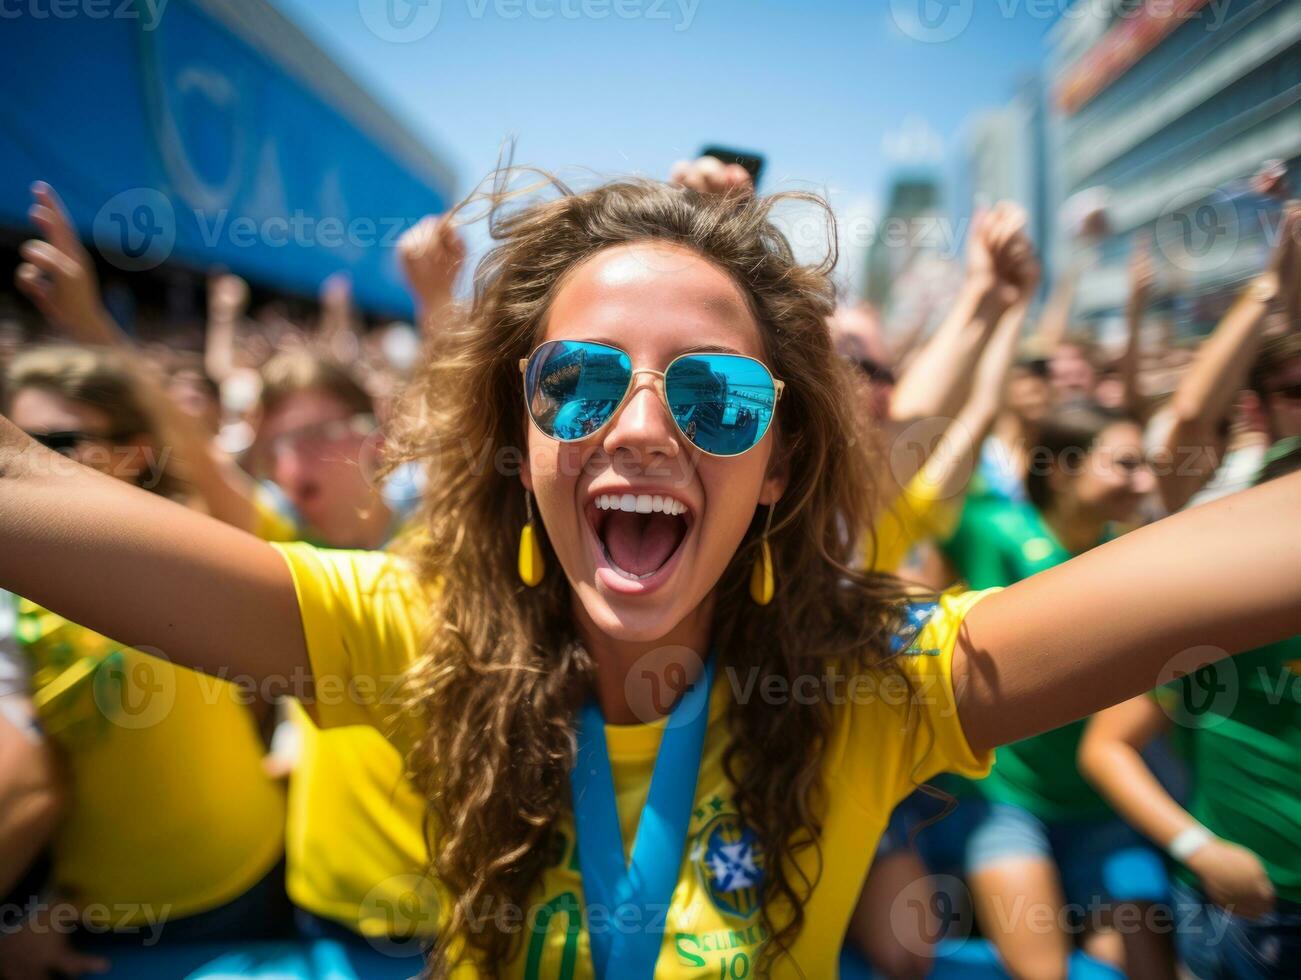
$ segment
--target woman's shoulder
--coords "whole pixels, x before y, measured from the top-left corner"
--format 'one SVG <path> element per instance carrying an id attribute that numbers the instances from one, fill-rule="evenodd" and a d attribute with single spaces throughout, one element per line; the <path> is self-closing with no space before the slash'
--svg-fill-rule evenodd
<path id="1" fill-rule="evenodd" d="M 401 702 L 401 682 L 409 665 L 420 655 L 437 587 L 427 584 L 410 558 L 391 552 L 331 550 L 297 542 L 273 545 L 287 561 L 294 583 L 313 680 L 316 718 L 324 726 L 376 722 L 377 717 L 386 716 Z"/>
<path id="2" fill-rule="evenodd" d="M 901 604 L 891 636 L 887 658 L 848 681 L 844 691 L 847 703 L 833 746 L 837 771 L 848 778 L 861 798 L 886 811 L 918 784 L 942 772 L 955 772 L 978 778 L 987 772 L 993 756 L 972 751 L 960 726 L 957 709 L 960 693 L 954 686 L 953 657 L 964 620 L 971 609 L 994 590 L 954 591 L 938 594 L 918 594 Z"/>
<path id="3" fill-rule="evenodd" d="M 338 601 L 358 605 L 388 604 L 415 609 L 426 606 L 431 590 L 425 586 L 413 561 L 402 554 L 386 551 L 328 549 L 298 541 L 285 543 L 273 542 L 272 546 L 283 555 L 290 568 L 301 601 L 306 593 L 331 595 Z"/>

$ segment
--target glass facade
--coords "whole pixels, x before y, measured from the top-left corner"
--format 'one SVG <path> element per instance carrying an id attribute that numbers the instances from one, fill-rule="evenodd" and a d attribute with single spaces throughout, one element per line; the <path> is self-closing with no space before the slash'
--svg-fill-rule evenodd
<path id="1" fill-rule="evenodd" d="M 1148 232 L 1156 244 L 1157 258 L 1189 299 L 1172 310 L 1179 334 L 1204 334 L 1246 277 L 1258 271 L 1267 254 L 1279 213 L 1278 203 L 1252 193 L 1249 178 L 1270 156 L 1287 161 L 1294 188 L 1301 177 L 1301 5 L 1291 0 L 1224 0 L 1204 6 L 1072 114 L 1055 107 L 1055 167 L 1060 201 L 1087 188 L 1109 188 L 1107 236 L 1090 246 L 1094 260 L 1080 283 L 1077 318 L 1096 327 L 1118 320 L 1127 282 L 1125 268 L 1137 232 Z M 1124 0 L 1111 6 L 1106 23 L 1063 25 L 1054 49 L 1054 89 L 1092 45 L 1108 42 L 1108 32 L 1123 28 L 1122 15 L 1143 5 L 1144 0 Z M 1054 268 L 1060 273 L 1073 248 L 1065 242 Z"/>

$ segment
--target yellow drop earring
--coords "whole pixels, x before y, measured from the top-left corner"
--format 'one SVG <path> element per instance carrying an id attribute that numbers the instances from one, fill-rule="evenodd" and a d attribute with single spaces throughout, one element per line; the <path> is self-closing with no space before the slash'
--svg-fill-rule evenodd
<path id="1" fill-rule="evenodd" d="M 760 553 L 756 558 L 752 567 L 750 582 L 750 596 L 757 605 L 766 606 L 771 602 L 775 592 L 775 585 L 771 551 L 768 538 L 773 516 L 774 505 L 770 504 L 760 544 Z"/>
<path id="2" fill-rule="evenodd" d="M 521 530 L 518 558 L 518 572 L 521 580 L 526 586 L 535 587 L 541 582 L 544 575 L 544 558 L 538 539 L 533 516 L 531 493 L 526 490 L 526 522 Z"/>

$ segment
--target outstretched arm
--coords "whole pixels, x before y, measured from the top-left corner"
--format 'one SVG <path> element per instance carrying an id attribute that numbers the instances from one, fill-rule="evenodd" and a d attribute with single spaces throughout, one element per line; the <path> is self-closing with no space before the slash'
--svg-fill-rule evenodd
<path id="1" fill-rule="evenodd" d="M 1021 322 L 1038 283 L 1039 267 L 1034 248 L 1024 230 L 1024 213 L 1015 206 L 1002 204 L 978 218 L 972 230 L 967 279 L 955 307 L 919 355 L 908 365 L 893 393 L 885 436 L 891 455 L 888 480 L 880 480 L 878 508 L 890 507 L 924 465 L 930 470 L 925 479 L 931 486 L 948 485 L 947 498 L 958 494 L 970 469 L 963 464 L 971 449 L 982 441 L 1001 397 L 1003 377 L 1014 353 Z M 1001 330 L 1000 350 L 990 359 L 990 349 Z M 1014 307 L 1016 323 L 995 329 L 999 323 L 1006 323 Z"/>
<path id="2" fill-rule="evenodd" d="M 1078 282 L 1082 269 L 1077 261 L 1066 269 L 1053 287 L 1039 318 L 1033 344 L 1043 356 L 1050 357 L 1065 339 L 1068 332 Z"/>
<path id="3" fill-rule="evenodd" d="M 1226 656 L 1301 633 L 1301 474 L 1295 474 L 1174 516 L 1133 532 L 983 600 L 967 616 L 952 667 L 963 729 L 973 747 L 990 748 L 1058 727 L 1156 687 L 1163 667 L 1177 654 L 1195 647 L 1214 647 Z"/>
<path id="4" fill-rule="evenodd" d="M 1096 714 L 1088 724 L 1077 755 L 1081 772 L 1129 824 L 1168 851 L 1180 833 L 1197 832 L 1200 825 L 1161 785 L 1141 755 L 1143 746 L 1170 728 L 1170 720 L 1152 695 L 1141 695 Z M 1240 915 L 1251 917 L 1268 912 L 1274 904 L 1274 890 L 1260 858 L 1248 849 L 1203 831 L 1201 841 L 1181 860 L 1197 875 L 1210 899 Z"/>
<path id="5" fill-rule="evenodd" d="M 1144 318 L 1151 296 L 1154 280 L 1154 273 L 1148 238 L 1144 236 L 1135 244 L 1130 264 L 1130 288 L 1125 308 L 1126 328 L 1126 342 L 1120 364 L 1124 395 L 1124 409 L 1134 418 L 1144 418 L 1144 401 L 1139 382 L 1139 369 L 1142 327 Z"/>
<path id="6" fill-rule="evenodd" d="M 417 321 L 425 343 L 433 342 L 445 326 L 453 309 L 455 284 L 466 257 L 466 244 L 448 216 L 428 215 L 402 234 L 397 245 L 403 273 L 415 303 Z"/>
<path id="7" fill-rule="evenodd" d="M 197 419 L 182 410 L 153 377 L 153 368 L 140 357 L 134 344 L 104 310 L 91 258 L 78 239 L 64 206 L 50 185 L 38 184 L 34 189 L 34 203 L 29 214 L 43 238 L 26 242 L 21 248 L 27 261 L 16 273 L 16 282 L 37 302 L 47 319 L 71 340 L 81 344 L 115 348 L 131 361 L 147 402 L 168 437 L 176 442 L 173 448 L 187 478 L 213 517 L 249 532 L 259 527 L 255 482 L 218 449 Z M 234 275 L 223 275 L 209 283 L 210 329 L 222 319 L 233 325 L 247 300 L 247 285 Z"/>
<path id="8" fill-rule="evenodd" d="M 1277 245 L 1268 270 L 1248 285 L 1199 351 L 1190 371 L 1179 384 L 1171 404 L 1175 419 L 1163 448 L 1167 465 L 1158 468 L 1158 487 L 1167 510 L 1179 509 L 1213 476 L 1225 444 L 1220 429 L 1246 379 L 1259 348 L 1269 306 L 1281 290 L 1288 295 L 1301 279 L 1301 206 L 1291 205 L 1284 216 Z"/>
<path id="9" fill-rule="evenodd" d="M 236 337 L 240 323 L 243 319 L 248 305 L 249 291 L 247 283 L 236 275 L 225 273 L 210 277 L 207 287 L 208 319 L 205 334 L 204 367 L 209 376 L 220 385 L 237 370 Z"/>
<path id="10" fill-rule="evenodd" d="M 248 534 L 108 476 L 92 471 L 41 447 L 0 416 L 0 587 L 31 599 L 80 624 L 131 646 L 152 648 L 176 663 L 213 673 L 245 674 L 256 679 L 308 677 L 305 642 L 292 581 L 286 564 L 273 548 Z"/>
<path id="11" fill-rule="evenodd" d="M 1027 295 L 1032 284 L 1024 280 L 1030 265 L 1037 271 L 1032 246 L 1024 233 L 1025 213 L 1017 206 L 1002 202 L 989 211 L 980 213 L 972 225 L 968 247 L 966 278 L 952 309 L 900 378 L 891 398 L 890 417 L 894 426 L 904 426 L 921 419 L 952 418 L 967 399 L 976 362 L 1004 311 Z"/>

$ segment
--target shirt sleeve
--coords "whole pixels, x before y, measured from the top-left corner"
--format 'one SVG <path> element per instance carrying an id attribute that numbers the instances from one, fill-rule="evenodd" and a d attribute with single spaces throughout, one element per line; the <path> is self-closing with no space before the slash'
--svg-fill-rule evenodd
<path id="1" fill-rule="evenodd" d="M 854 790 L 871 810 L 886 812 L 919 785 L 946 771 L 977 779 L 987 776 L 995 759 L 992 749 L 977 753 L 970 745 L 960 723 L 953 679 L 953 660 L 963 620 L 973 606 L 995 589 L 982 592 L 948 593 L 933 601 L 910 605 L 891 660 L 855 679 L 847 691 L 850 703 L 849 721 L 842 771 L 850 777 Z"/>
<path id="2" fill-rule="evenodd" d="M 321 728 L 366 724 L 378 729 L 406 751 L 413 737 L 407 720 L 405 678 L 408 666 L 420 655 L 431 594 L 420 583 L 414 569 L 401 558 L 385 552 L 335 551 L 297 542 L 273 544 L 289 565 L 298 600 L 313 679 L 313 698 L 305 706 Z"/>

